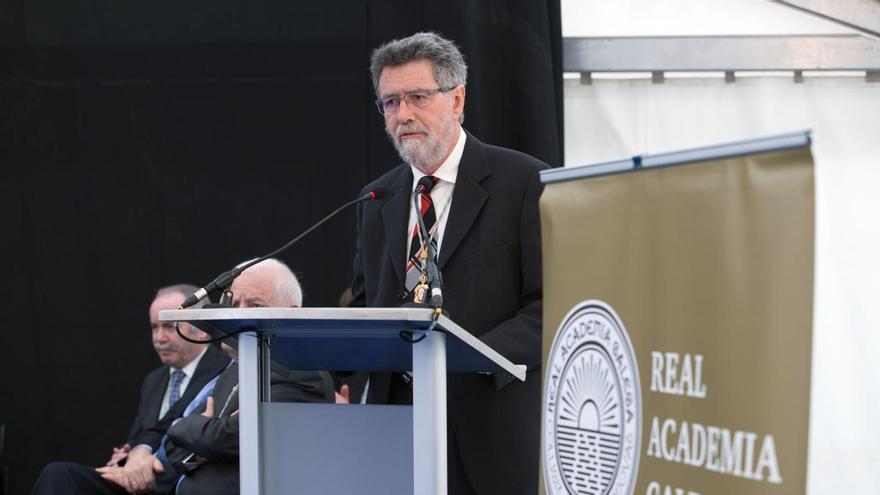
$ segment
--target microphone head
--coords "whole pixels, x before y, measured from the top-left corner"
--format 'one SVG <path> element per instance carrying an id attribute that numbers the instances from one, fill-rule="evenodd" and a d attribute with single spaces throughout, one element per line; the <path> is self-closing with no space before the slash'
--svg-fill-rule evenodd
<path id="1" fill-rule="evenodd" d="M 390 188 L 384 186 L 380 186 L 372 191 L 368 194 L 370 196 L 369 200 L 376 200 L 381 199 L 388 196 L 391 192 Z"/>

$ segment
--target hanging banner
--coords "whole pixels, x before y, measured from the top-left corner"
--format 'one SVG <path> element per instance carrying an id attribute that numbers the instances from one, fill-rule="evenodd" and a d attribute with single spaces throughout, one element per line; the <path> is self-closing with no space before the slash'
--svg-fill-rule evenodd
<path id="1" fill-rule="evenodd" d="M 544 371 L 541 485 L 544 494 L 688 495 L 693 494 L 805 494 L 810 393 L 814 248 L 814 185 L 812 157 L 808 146 L 787 150 L 553 182 L 548 180 L 541 201 L 544 284 Z"/>

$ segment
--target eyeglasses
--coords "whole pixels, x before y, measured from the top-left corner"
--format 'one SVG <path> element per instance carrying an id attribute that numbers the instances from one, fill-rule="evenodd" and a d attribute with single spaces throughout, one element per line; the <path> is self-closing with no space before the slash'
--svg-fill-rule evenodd
<path id="1" fill-rule="evenodd" d="M 402 96 L 398 95 L 390 96 L 383 99 L 376 100 L 375 103 L 380 113 L 384 115 L 391 115 L 397 113 L 400 108 L 401 101 L 405 100 L 407 105 L 419 108 L 424 108 L 429 105 L 431 98 L 434 94 L 448 92 L 456 88 L 457 86 L 442 88 L 441 87 L 429 90 L 418 89 L 404 92 Z"/>

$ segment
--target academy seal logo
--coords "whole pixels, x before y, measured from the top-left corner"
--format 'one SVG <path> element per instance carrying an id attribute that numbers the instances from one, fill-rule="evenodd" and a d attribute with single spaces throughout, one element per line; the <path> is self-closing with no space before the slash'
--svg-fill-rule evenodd
<path id="1" fill-rule="evenodd" d="M 563 320 L 553 342 L 548 359 L 543 404 L 543 452 L 545 484 L 549 495 L 632 495 L 635 486 L 641 434 L 641 398 L 637 366 L 630 340 L 622 323 L 612 308 L 601 301 L 589 300 L 576 305 Z"/>

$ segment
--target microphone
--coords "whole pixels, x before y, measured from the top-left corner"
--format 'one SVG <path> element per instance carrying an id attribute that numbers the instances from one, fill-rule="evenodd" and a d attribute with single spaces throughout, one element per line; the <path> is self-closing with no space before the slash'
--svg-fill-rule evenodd
<path id="1" fill-rule="evenodd" d="M 359 198 L 354 202 L 372 200 L 377 200 L 382 199 L 389 195 L 391 192 L 390 188 L 384 186 L 380 186 L 374 190 L 365 194 L 360 198 Z"/>
<path id="2" fill-rule="evenodd" d="M 443 303 L 442 288 L 442 278 L 437 263 L 437 254 L 433 244 L 428 237 L 428 232 L 423 219 L 420 213 L 419 194 L 424 194 L 425 190 L 425 186 L 420 183 L 415 187 L 418 194 L 414 196 L 414 200 L 417 223 L 422 237 L 425 241 L 427 254 L 426 263 L 426 267 L 428 278 L 428 284 L 431 296 L 431 305 L 436 308 L 442 307 Z"/>
<path id="3" fill-rule="evenodd" d="M 314 224 L 298 236 L 279 248 L 263 256 L 257 258 L 239 267 L 232 269 L 221 274 L 204 287 L 189 295 L 179 307 L 181 309 L 186 309 L 218 291 L 226 291 L 231 285 L 235 278 L 248 268 L 269 258 L 273 257 L 287 249 L 321 225 L 345 209 L 357 203 L 382 199 L 392 193 L 388 187 L 381 186 L 355 199 L 344 204 Z"/>

